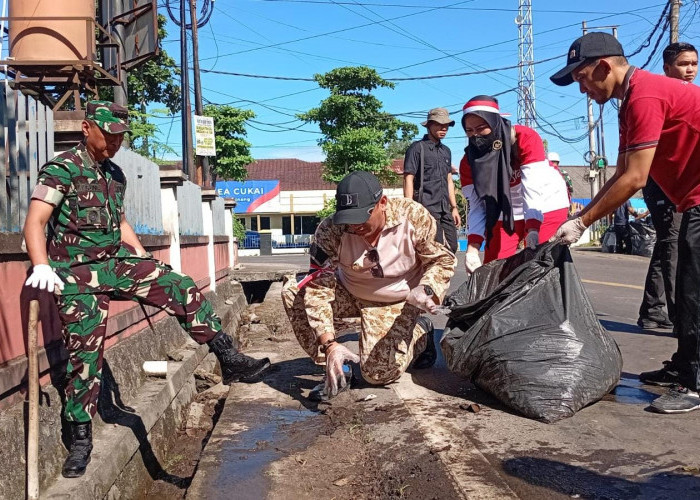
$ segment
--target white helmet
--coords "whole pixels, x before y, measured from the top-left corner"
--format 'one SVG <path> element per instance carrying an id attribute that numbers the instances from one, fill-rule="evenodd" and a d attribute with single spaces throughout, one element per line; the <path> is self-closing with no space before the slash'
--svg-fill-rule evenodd
<path id="1" fill-rule="evenodd" d="M 549 152 L 547 157 L 550 162 L 560 162 L 560 158 L 557 152 Z"/>

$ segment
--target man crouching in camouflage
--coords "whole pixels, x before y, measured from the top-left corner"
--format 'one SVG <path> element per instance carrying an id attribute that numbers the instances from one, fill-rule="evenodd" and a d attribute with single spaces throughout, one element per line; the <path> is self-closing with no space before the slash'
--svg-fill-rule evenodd
<path id="1" fill-rule="evenodd" d="M 92 101 L 87 104 L 86 119 L 82 122 L 83 142 L 51 160 L 40 170 L 24 227 L 24 235 L 33 270 L 26 284 L 54 293 L 69 354 L 65 417 L 71 424 L 71 446 L 62 470 L 65 477 L 81 477 L 90 461 L 92 446 L 91 421 L 97 410 L 109 302 L 111 298 L 130 299 L 161 308 L 178 319 L 182 326 L 197 343 L 207 343 L 220 361 L 224 383 L 254 381 L 270 366 L 269 359 L 256 360 L 237 352 L 230 337 L 223 332 L 220 320 L 190 277 L 173 271 L 170 267 L 154 259 L 143 247 L 124 215 L 125 178 L 121 169 L 110 160 L 117 152 L 128 129 L 126 108 L 106 101 Z M 48 222 L 50 229 L 48 239 L 44 233 Z"/>
<path id="2" fill-rule="evenodd" d="M 423 206 L 407 198 L 388 199 L 376 177 L 368 172 L 356 171 L 346 176 L 338 185 L 336 195 L 336 214 L 323 220 L 315 232 L 315 241 L 310 250 L 313 272 L 301 281 L 288 278 L 282 290 L 283 301 L 295 334 L 302 347 L 317 363 L 326 365 L 325 382 L 311 391 L 308 398 L 318 401 L 326 400 L 349 386 L 343 368 L 349 362 L 359 363 L 363 378 L 370 384 L 384 385 L 397 380 L 413 361 L 414 368 L 428 368 L 434 364 L 436 357 L 432 321 L 419 315 L 424 311 L 434 313 L 442 300 L 454 271 L 455 257 L 443 244 L 435 242 L 436 221 Z M 335 341 L 334 318 L 361 317 L 359 356 Z"/>

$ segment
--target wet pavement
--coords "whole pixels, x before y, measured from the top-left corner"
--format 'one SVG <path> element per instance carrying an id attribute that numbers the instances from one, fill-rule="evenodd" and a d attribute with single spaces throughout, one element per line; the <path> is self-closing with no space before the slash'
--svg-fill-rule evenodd
<path id="1" fill-rule="evenodd" d="M 273 285 L 257 311 L 275 335 L 253 339 L 248 352 L 270 355 L 278 370 L 258 384 L 233 386 L 218 423 L 207 446 L 187 496 L 191 498 L 523 498 L 700 499 L 700 412 L 677 415 L 660 415 L 648 411 L 648 404 L 666 389 L 641 384 L 637 377 L 641 371 L 656 369 L 674 352 L 676 341 L 668 330 L 644 331 L 635 326 L 648 259 L 575 250 L 574 259 L 599 318 L 615 338 L 624 356 L 623 375 L 617 387 L 600 401 L 559 422 L 549 425 L 521 417 L 459 377 L 448 372 L 441 355 L 434 369 L 406 373 L 399 382 L 386 388 L 362 387 L 349 391 L 331 405 L 316 407 L 304 397 L 321 378 L 321 371 L 305 357 L 279 313 L 279 288 Z M 247 269 L 305 268 L 306 256 L 276 256 L 243 259 Z M 462 254 L 453 289 L 464 280 Z M 434 317 L 436 328 L 443 329 L 445 317 Z M 468 410 L 470 403 L 477 403 L 482 410 L 476 413 Z M 371 393 L 377 398 L 363 401 Z"/>

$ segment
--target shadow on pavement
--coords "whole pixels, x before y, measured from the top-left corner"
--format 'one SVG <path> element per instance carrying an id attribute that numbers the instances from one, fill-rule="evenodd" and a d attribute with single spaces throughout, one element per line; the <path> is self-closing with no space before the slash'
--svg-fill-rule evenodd
<path id="1" fill-rule="evenodd" d="M 414 384 L 423 387 L 439 394 L 462 398 L 469 402 L 471 402 L 508 413 L 512 415 L 522 416 L 506 406 L 494 397 L 476 387 L 471 381 L 459 375 L 450 372 L 447 368 L 445 359 L 440 346 L 440 341 L 445 330 L 436 328 L 434 334 L 438 357 L 434 366 L 430 369 L 420 370 L 408 369 Z"/>
<path id="2" fill-rule="evenodd" d="M 103 421 L 107 424 L 115 424 L 130 428 L 139 442 L 139 448 L 144 466 L 153 480 L 160 480 L 175 485 L 181 489 L 187 489 L 192 478 L 176 476 L 169 473 L 163 468 L 148 439 L 148 433 L 142 419 L 133 409 L 123 403 L 119 387 L 108 363 L 105 359 L 102 369 L 102 384 L 98 401 L 98 412 Z"/>
<path id="3" fill-rule="evenodd" d="M 308 357 L 303 357 L 274 363 L 274 370 L 263 378 L 261 382 L 278 391 L 288 395 L 299 402 L 305 408 L 313 411 L 317 410 L 318 403 L 310 401 L 302 393 L 302 391 L 309 391 L 319 383 L 324 372 L 323 367 L 317 365 Z"/>
<path id="4" fill-rule="evenodd" d="M 644 498 L 665 499 L 700 499 L 700 477 L 673 471 L 659 471 L 643 482 L 632 481 L 624 478 L 601 474 L 581 467 L 554 460 L 525 456 L 503 461 L 503 468 L 506 473 L 536 486 L 542 487 L 567 496 L 578 498 L 611 498 L 623 500 Z M 635 457 L 635 460 L 643 459 L 650 463 L 655 463 L 652 456 L 645 457 Z"/>
<path id="5" fill-rule="evenodd" d="M 669 330 L 647 330 L 641 328 L 635 324 L 624 323 L 605 319 L 601 319 L 599 320 L 603 327 L 612 332 L 639 334 L 645 335 L 669 337 L 674 337 L 673 332 Z"/>

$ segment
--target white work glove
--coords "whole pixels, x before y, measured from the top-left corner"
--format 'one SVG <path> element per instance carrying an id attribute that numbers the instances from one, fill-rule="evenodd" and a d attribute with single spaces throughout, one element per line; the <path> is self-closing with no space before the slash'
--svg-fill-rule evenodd
<path id="1" fill-rule="evenodd" d="M 467 274 L 470 274 L 483 265 L 479 256 L 479 249 L 474 247 L 470 246 L 467 248 L 465 264 Z"/>
<path id="2" fill-rule="evenodd" d="M 325 393 L 330 397 L 338 395 L 338 389 L 347 386 L 347 381 L 343 371 L 343 366 L 346 361 L 360 363 L 360 357 L 352 352 L 341 344 L 333 343 L 328 348 L 326 352 L 326 364 Z"/>
<path id="3" fill-rule="evenodd" d="M 30 286 L 34 288 L 38 288 L 42 290 L 46 289 L 48 292 L 53 293 L 55 287 L 62 291 L 64 287 L 63 282 L 48 264 L 38 264 L 33 267 L 33 271 L 29 278 L 26 280 L 25 285 Z"/>
<path id="4" fill-rule="evenodd" d="M 569 245 L 578 241 L 587 227 L 583 222 L 581 218 L 577 217 L 566 221 L 560 226 L 555 234 L 549 241 L 555 241 L 564 244 Z"/>
<path id="5" fill-rule="evenodd" d="M 525 239 L 526 247 L 535 250 L 539 242 L 539 231 L 535 229 L 530 229 Z"/>
<path id="6" fill-rule="evenodd" d="M 438 306 L 437 305 L 432 298 L 433 294 L 426 293 L 425 287 L 422 285 L 418 285 L 411 290 L 406 298 L 406 302 L 422 310 L 435 314 Z"/>

